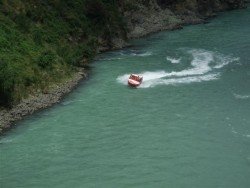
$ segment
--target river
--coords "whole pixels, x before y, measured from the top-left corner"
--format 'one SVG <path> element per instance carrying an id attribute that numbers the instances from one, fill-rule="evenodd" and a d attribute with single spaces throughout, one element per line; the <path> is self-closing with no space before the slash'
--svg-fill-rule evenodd
<path id="1" fill-rule="evenodd" d="M 13 129 L 0 138 L 0 187 L 5 188 L 14 188 L 18 187 L 29 188 L 108 187 L 136 187 L 149 188 L 153 187 L 172 188 L 188 187 L 217 188 L 250 188 L 250 8 L 220 14 L 208 24 L 188 26 L 181 30 L 161 32 L 141 39 L 131 41 L 132 47 L 99 55 L 92 64 L 91 76 L 60 103 L 26 118 Z M 136 89 L 132 89 L 127 86 L 127 78 L 130 73 L 140 73 L 144 78 L 142 85 Z"/>

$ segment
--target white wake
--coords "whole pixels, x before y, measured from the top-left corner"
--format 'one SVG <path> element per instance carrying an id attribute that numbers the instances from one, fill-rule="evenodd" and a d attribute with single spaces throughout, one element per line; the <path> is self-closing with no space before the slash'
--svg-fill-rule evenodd
<path id="1" fill-rule="evenodd" d="M 250 95 L 242 95 L 233 93 L 234 97 L 237 99 L 250 99 Z"/>
<path id="2" fill-rule="evenodd" d="M 180 63 L 181 59 L 182 58 L 177 58 L 179 59 L 171 57 L 168 56 L 165 58 L 173 64 L 177 64 Z"/>
<path id="3" fill-rule="evenodd" d="M 139 88 L 146 88 L 153 87 L 159 85 L 168 85 L 187 84 L 195 82 L 209 81 L 217 79 L 221 76 L 218 70 L 222 68 L 228 64 L 234 61 L 238 61 L 240 58 L 234 58 L 220 54 L 214 53 L 210 51 L 202 50 L 190 50 L 185 53 L 191 54 L 193 58 L 190 64 L 189 68 L 185 69 L 181 71 L 177 71 L 167 72 L 163 70 L 159 71 L 150 72 L 150 71 L 139 73 L 139 75 L 143 76 L 143 81 Z M 117 81 L 122 84 L 127 84 L 127 79 L 128 81 L 129 74 L 125 74 L 117 77 Z M 181 60 L 181 57 L 177 59 L 169 59 L 172 63 L 176 63 Z"/>

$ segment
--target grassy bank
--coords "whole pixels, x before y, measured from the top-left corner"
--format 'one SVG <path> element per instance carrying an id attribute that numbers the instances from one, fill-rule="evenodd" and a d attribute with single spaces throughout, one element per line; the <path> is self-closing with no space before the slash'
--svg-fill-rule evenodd
<path id="1" fill-rule="evenodd" d="M 195 23 L 201 19 L 208 17 L 213 14 L 213 12 L 243 7 L 245 0 L 211 0 L 207 1 L 197 0 L 138 0 L 136 1 L 128 0 L 22 0 L 0 0 L 0 106 L 9 107 L 19 103 L 20 100 L 27 97 L 31 94 L 38 93 L 46 93 L 48 89 L 51 85 L 62 82 L 73 75 L 77 68 L 75 67 L 83 67 L 93 58 L 97 51 L 98 47 L 103 46 L 105 50 L 113 47 L 115 39 L 126 39 L 127 33 L 135 31 L 136 36 L 141 36 L 137 32 L 139 26 L 139 31 L 144 30 L 146 34 L 166 28 L 172 28 L 165 25 L 174 25 L 177 19 L 178 24 Z M 155 25 L 151 22 L 157 22 Z"/>
<path id="2" fill-rule="evenodd" d="M 26 0 L 18 0 L 14 1 L 2 0 L 0 6 L 0 106 L 10 106 L 17 103 L 22 99 L 35 92 L 46 92 L 49 85 L 59 82 L 66 77 L 70 77 L 75 70 L 75 66 L 83 66 L 95 55 L 99 40 L 103 39 L 108 41 L 114 35 L 121 35 L 125 32 L 122 22 L 122 18 L 119 12 L 115 1 L 95 0 L 77 0 L 73 1 L 69 0 L 43 0 L 38 1 Z"/>

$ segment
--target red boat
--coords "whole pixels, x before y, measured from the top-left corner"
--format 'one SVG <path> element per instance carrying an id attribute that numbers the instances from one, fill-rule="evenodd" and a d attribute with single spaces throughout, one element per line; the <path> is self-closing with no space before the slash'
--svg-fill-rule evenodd
<path id="1" fill-rule="evenodd" d="M 128 80 L 128 85 L 129 85 L 133 87 L 137 87 L 142 83 L 143 77 L 135 74 L 131 74 Z"/>

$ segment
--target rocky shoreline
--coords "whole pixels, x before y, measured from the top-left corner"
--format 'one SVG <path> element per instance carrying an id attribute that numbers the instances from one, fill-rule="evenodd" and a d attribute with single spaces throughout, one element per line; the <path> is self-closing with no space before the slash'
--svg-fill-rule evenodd
<path id="1" fill-rule="evenodd" d="M 183 12 L 181 14 L 177 14 L 167 8 L 164 9 L 157 4 L 152 2 L 152 5 L 148 7 L 143 6 L 137 11 L 130 11 L 124 12 L 124 17 L 126 20 L 128 28 L 127 39 L 138 38 L 157 32 L 165 30 L 170 30 L 181 29 L 183 26 L 193 24 L 207 23 L 206 19 L 216 16 L 216 12 L 227 10 L 227 8 L 218 6 L 215 12 L 213 11 L 208 12 L 204 15 L 197 14 L 195 11 Z M 75 88 L 80 81 L 87 77 L 87 72 L 83 69 L 79 69 L 79 71 L 73 75 L 73 77 L 67 81 L 54 87 L 47 93 L 42 93 L 31 96 L 27 99 L 25 99 L 20 103 L 11 109 L 7 110 L 6 109 L 0 110 L 0 134 L 9 129 L 10 129 L 15 121 L 20 120 L 25 116 L 29 115 L 33 113 L 38 110 L 46 108 L 56 103 L 58 103 L 63 96 L 71 91 Z M 120 49 L 128 46 L 128 43 L 122 38 L 117 37 L 112 39 L 112 45 L 108 44 L 107 41 L 100 39 L 99 43 L 100 45 L 99 52 L 109 51 L 108 50 Z"/>
<path id="2" fill-rule="evenodd" d="M 59 102 L 61 98 L 70 92 L 77 86 L 79 82 L 85 78 L 87 78 L 87 73 L 85 69 L 81 68 L 68 80 L 66 82 L 56 85 L 53 86 L 48 92 L 44 93 L 39 93 L 31 96 L 26 99 L 22 100 L 19 104 L 10 109 L 4 109 L 0 110 L 0 134 L 10 129 L 14 123 L 15 122 L 22 119 L 22 118 L 35 112 L 39 110 L 44 109 L 53 105 L 54 104 Z"/>
<path id="3" fill-rule="evenodd" d="M 246 8 L 247 3 L 242 0 L 233 0 L 230 3 L 226 2 L 218 2 L 211 5 L 206 2 L 197 2 L 190 5 L 185 3 L 176 8 L 174 5 L 166 5 L 159 3 L 161 1 L 150 0 L 147 6 L 142 3 L 135 3 L 136 9 L 122 10 L 123 12 L 124 21 L 126 22 L 127 34 L 126 38 L 131 39 L 144 37 L 150 34 L 166 30 L 172 30 L 181 29 L 184 27 L 182 26 L 208 23 L 208 19 L 216 17 L 219 12 L 243 8 Z M 124 38 L 118 35 L 110 40 L 106 40 L 101 38 L 99 40 L 99 47 L 98 51 L 101 52 L 120 49 L 129 45 Z M 163 0 L 162 2 L 167 2 Z"/>

